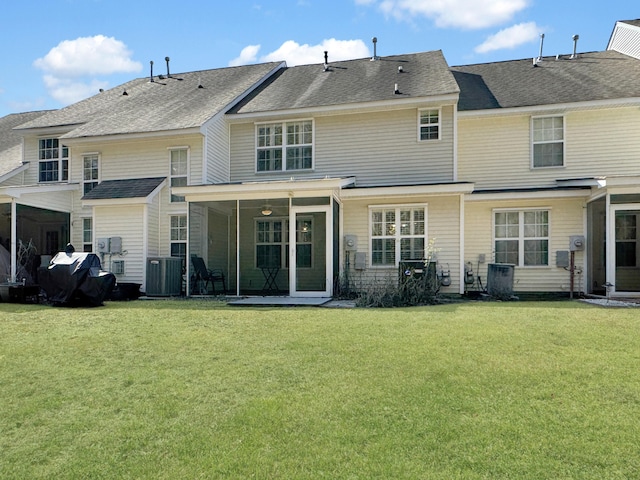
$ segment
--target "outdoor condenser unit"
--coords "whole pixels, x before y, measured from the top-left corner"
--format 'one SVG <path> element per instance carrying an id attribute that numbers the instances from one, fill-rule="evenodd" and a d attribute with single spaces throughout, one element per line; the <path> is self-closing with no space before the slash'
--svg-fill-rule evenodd
<path id="1" fill-rule="evenodd" d="M 146 296 L 177 296 L 181 295 L 182 289 L 182 258 L 178 257 L 149 257 L 147 261 L 146 286 Z"/>
<path id="2" fill-rule="evenodd" d="M 487 294 L 500 298 L 507 298 L 513 294 L 514 276 L 514 265 L 510 264 L 488 264 L 487 281 Z"/>

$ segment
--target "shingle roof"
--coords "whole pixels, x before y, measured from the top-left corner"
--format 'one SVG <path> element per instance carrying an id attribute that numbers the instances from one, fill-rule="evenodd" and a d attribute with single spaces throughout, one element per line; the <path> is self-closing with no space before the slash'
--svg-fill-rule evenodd
<path id="1" fill-rule="evenodd" d="M 625 23 L 633 26 L 640 27 L 640 19 L 637 19 L 633 20 L 625 20 L 621 21 L 621 23 Z"/>
<path id="2" fill-rule="evenodd" d="M 72 131 L 61 138 L 70 138 L 177 130 L 202 126 L 206 121 L 218 113 L 278 66 L 278 61 L 262 64 L 215 69 L 177 74 L 172 73 L 170 78 L 154 77 L 154 83 L 150 82 L 148 77 L 134 80 L 49 114 L 20 126 L 21 129 L 26 129 L 77 125 Z"/>
<path id="3" fill-rule="evenodd" d="M 14 170 L 22 165 L 22 136 L 17 132 L 13 130 L 14 127 L 42 116 L 51 111 L 35 111 L 37 112 L 16 113 L 0 118 L 0 177 Z"/>
<path id="4" fill-rule="evenodd" d="M 165 177 L 154 177 L 152 178 L 126 179 L 120 180 L 113 180 L 103 181 L 82 197 L 82 200 L 124 199 L 131 198 L 144 198 L 151 194 L 165 179 Z"/>
<path id="5" fill-rule="evenodd" d="M 412 98 L 417 98 L 458 93 L 459 89 L 440 50 L 420 53 L 382 57 L 373 62 L 370 58 L 329 63 L 328 71 L 324 70 L 324 64 L 304 65 L 286 68 L 229 113 L 249 113 L 340 105 Z M 394 93 L 394 84 L 398 84 L 399 94 Z M 402 74 L 397 70 L 402 65 Z"/>
<path id="6" fill-rule="evenodd" d="M 640 97 L 640 61 L 614 51 L 580 53 L 576 59 L 570 59 L 566 54 L 556 61 L 556 57 L 546 57 L 534 68 L 532 59 L 518 60 L 452 67 L 451 70 L 461 89 L 459 101 L 459 111 L 558 104 L 567 103 Z"/>

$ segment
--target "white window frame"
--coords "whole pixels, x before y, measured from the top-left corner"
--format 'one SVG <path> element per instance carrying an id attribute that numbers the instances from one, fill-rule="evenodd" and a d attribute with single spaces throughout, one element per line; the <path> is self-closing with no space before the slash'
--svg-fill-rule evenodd
<path id="1" fill-rule="evenodd" d="M 294 119 L 281 122 L 263 122 L 255 124 L 255 162 L 254 166 L 256 174 L 264 174 L 284 172 L 288 171 L 297 172 L 304 172 L 313 171 L 315 167 L 315 122 L 313 118 L 304 118 L 302 119 Z M 311 166 L 307 168 L 288 168 L 287 155 L 288 148 L 293 148 L 296 147 L 311 147 Z M 311 126 L 311 142 L 296 143 L 288 144 L 288 138 L 287 127 L 291 125 L 309 123 Z M 280 150 L 281 156 L 280 160 L 281 164 L 279 169 L 260 170 L 258 156 L 260 151 L 275 151 Z M 260 129 L 266 127 L 279 127 L 281 128 L 281 136 L 280 143 L 277 143 L 274 133 L 269 134 L 270 144 L 262 146 L 260 144 L 261 135 L 259 135 Z"/>
<path id="2" fill-rule="evenodd" d="M 170 215 L 169 225 L 170 229 L 170 255 L 173 256 L 173 245 L 184 245 L 184 258 L 181 254 L 180 257 L 186 263 L 186 259 L 188 232 L 188 221 L 187 214 L 178 214 L 174 215 Z M 174 227 L 174 218 L 180 223 L 180 219 L 184 219 L 184 225 L 179 224 Z"/>
<path id="3" fill-rule="evenodd" d="M 514 266 L 525 268 L 547 268 L 551 266 L 551 225 L 552 209 L 549 207 L 537 207 L 533 208 L 494 209 L 492 212 L 492 247 L 494 259 L 497 263 L 496 254 L 496 241 L 518 241 L 518 261 Z M 525 214 L 531 212 L 547 212 L 547 236 L 541 235 L 525 236 L 525 224 L 524 220 Z M 496 213 L 518 213 L 518 235 L 514 236 L 496 237 Z M 547 241 L 547 264 L 525 264 L 525 241 L 539 241 Z"/>
<path id="4" fill-rule="evenodd" d="M 546 115 L 542 116 L 532 116 L 530 122 L 531 149 L 530 154 L 531 158 L 530 163 L 530 168 L 537 170 L 541 169 L 564 168 L 566 167 L 566 119 L 564 115 Z M 561 142 L 562 146 L 562 163 L 561 165 L 535 166 L 535 145 L 556 144 Z M 537 120 L 551 119 L 559 118 L 562 119 L 562 140 L 555 139 L 539 140 L 535 140 L 535 124 Z"/>
<path id="5" fill-rule="evenodd" d="M 82 217 L 82 224 L 83 252 L 93 252 L 94 249 L 93 244 L 94 237 L 93 218 L 91 217 Z M 87 232 L 89 235 L 89 239 L 86 238 Z M 87 228 L 87 222 L 89 222 L 89 228 Z M 88 247 L 91 249 L 87 250 L 87 248 Z"/>
<path id="6" fill-rule="evenodd" d="M 38 139 L 38 183 L 68 182 L 69 177 L 69 169 L 70 149 L 57 138 L 48 137 Z M 56 164 L 54 169 L 44 171 L 49 172 L 56 177 L 45 181 L 42 178 L 43 171 L 42 170 L 43 165 L 49 163 Z M 47 146 L 47 142 L 51 142 L 51 146 Z M 52 145 L 55 141 L 56 145 Z"/>
<path id="7" fill-rule="evenodd" d="M 417 138 L 419 142 L 432 142 L 441 140 L 442 122 L 442 110 L 441 106 L 436 108 L 424 108 L 418 109 L 417 116 Z M 437 112 L 438 116 L 438 121 L 435 123 L 430 123 L 422 124 L 422 115 L 426 112 Z M 437 138 L 422 138 L 422 127 L 428 128 L 433 127 L 437 127 Z"/>
<path id="8" fill-rule="evenodd" d="M 190 159 L 190 146 L 176 146 L 168 148 L 169 154 L 169 169 L 170 187 L 179 186 L 185 186 L 189 185 Z M 174 174 L 173 163 L 173 158 L 174 152 L 182 152 L 186 152 L 186 163 L 185 167 L 186 169 L 185 173 Z M 170 194 L 170 203 L 180 203 L 185 202 L 185 197 L 172 194 Z M 184 181 L 175 182 L 176 183 L 184 183 L 184 185 L 174 185 L 174 179 L 176 180 L 180 179 L 184 179 Z"/>
<path id="9" fill-rule="evenodd" d="M 101 180 L 101 167 L 101 158 L 99 152 L 89 152 L 82 155 L 82 173 L 83 195 L 85 195 L 99 184 Z M 89 158 L 94 158 L 97 160 L 96 173 L 97 174 L 96 178 L 91 178 L 87 179 L 87 170 L 85 165 L 85 161 Z M 93 172 L 93 167 L 89 170 Z M 88 189 L 87 191 L 88 186 L 92 186 Z"/>
<path id="10" fill-rule="evenodd" d="M 285 270 L 289 268 L 289 217 L 272 217 L 268 218 L 262 217 L 258 217 L 254 219 L 254 264 L 255 268 L 265 268 L 258 265 L 258 260 L 257 247 L 260 245 L 279 245 L 281 252 L 280 265 L 275 266 L 281 269 Z M 296 223 L 296 238 L 298 245 L 311 245 L 310 256 L 310 265 L 302 267 L 298 266 L 297 269 L 312 269 L 314 264 L 314 230 L 313 217 L 299 217 Z M 271 240 L 271 235 L 276 231 L 272 228 L 269 230 L 270 234 L 268 241 L 260 241 L 259 237 L 258 224 L 262 222 L 272 224 L 281 223 L 281 240 L 277 242 Z M 310 222 L 310 233 L 311 237 L 310 241 L 298 241 L 301 235 L 308 233 L 298 229 L 298 225 L 305 222 Z"/>
<path id="11" fill-rule="evenodd" d="M 390 268 L 397 267 L 401 261 L 418 260 L 425 260 L 427 255 L 429 246 L 428 235 L 428 205 L 424 203 L 418 204 L 378 205 L 369 205 L 369 223 L 368 227 L 369 249 L 369 266 L 372 268 Z M 396 226 L 401 221 L 400 216 L 402 210 L 423 210 L 423 224 L 424 232 L 420 234 L 411 233 L 407 234 L 402 234 L 402 228 L 395 228 L 393 234 L 389 235 L 374 235 L 373 229 L 374 221 L 373 217 L 375 212 L 382 211 L 383 215 L 388 211 L 394 211 L 394 221 Z M 394 241 L 394 264 L 389 263 L 381 264 L 374 263 L 373 247 L 374 239 L 385 239 Z M 418 238 L 423 239 L 424 247 L 422 258 L 412 259 L 403 259 L 401 249 L 402 239 L 413 239 Z M 409 227 L 413 232 L 413 224 Z"/>

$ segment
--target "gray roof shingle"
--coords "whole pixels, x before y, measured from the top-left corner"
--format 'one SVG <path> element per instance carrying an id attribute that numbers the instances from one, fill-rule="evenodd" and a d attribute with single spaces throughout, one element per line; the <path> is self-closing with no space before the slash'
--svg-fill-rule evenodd
<path id="1" fill-rule="evenodd" d="M 458 93 L 459 89 L 440 50 L 420 53 L 382 57 L 373 62 L 370 58 L 335 62 L 329 62 L 329 68 L 325 72 L 323 63 L 317 64 L 296 66 L 286 68 L 233 109 L 229 113 L 250 113 L 341 105 L 409 98 L 417 98 Z M 397 82 L 400 94 L 394 94 L 394 86 Z M 397 70 L 402 65 L 402 74 Z"/>
<path id="2" fill-rule="evenodd" d="M 9 173 L 22 165 L 22 136 L 17 132 L 12 129 L 19 125 L 31 121 L 52 111 L 46 111 L 40 111 L 10 114 L 4 117 L 0 118 L 0 177 Z"/>
<path id="3" fill-rule="evenodd" d="M 165 179 L 165 177 L 155 177 L 151 178 L 147 178 L 112 180 L 103 181 L 82 197 L 82 200 L 124 199 L 133 198 L 144 198 L 151 194 Z"/>
<path id="4" fill-rule="evenodd" d="M 534 67 L 532 59 L 518 60 L 451 67 L 451 70 L 461 89 L 459 101 L 459 111 L 546 105 L 625 98 L 640 98 L 640 61 L 614 51 L 597 52 L 580 53 L 576 59 L 571 59 L 565 55 L 558 60 L 554 57 L 546 57 Z"/>
<path id="5" fill-rule="evenodd" d="M 178 130 L 199 127 L 226 107 L 281 64 L 277 62 L 175 74 L 168 78 L 154 77 L 154 82 L 149 82 L 149 77 L 136 79 L 56 111 L 20 126 L 20 129 L 32 129 L 59 126 L 75 126 L 64 138 L 71 138 Z"/>
<path id="6" fill-rule="evenodd" d="M 625 23 L 633 26 L 640 27 L 640 19 L 637 19 L 633 20 L 625 20 L 621 21 L 621 23 Z"/>

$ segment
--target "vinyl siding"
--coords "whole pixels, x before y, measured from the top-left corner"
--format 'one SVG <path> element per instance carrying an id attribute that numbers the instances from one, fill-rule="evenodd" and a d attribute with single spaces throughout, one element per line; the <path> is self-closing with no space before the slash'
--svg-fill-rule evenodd
<path id="1" fill-rule="evenodd" d="M 145 209 L 143 205 L 127 205 L 125 206 L 115 206 L 95 207 L 94 228 L 94 239 L 107 238 L 118 236 L 122 238 L 123 255 L 113 255 L 105 254 L 102 262 L 104 268 L 109 268 L 111 260 L 125 260 L 125 274 L 118 277 L 118 281 L 144 284 L 143 266 L 146 261 L 146 253 L 143 248 L 145 235 L 144 228 L 144 221 Z"/>
<path id="2" fill-rule="evenodd" d="M 355 255 L 352 251 L 349 255 L 349 266 L 347 266 L 347 254 L 342 252 L 341 265 L 342 279 L 346 273 L 350 280 L 353 289 L 366 288 L 367 282 L 397 281 L 398 267 L 384 268 L 371 266 L 370 238 L 369 225 L 369 208 L 378 205 L 418 205 L 425 204 L 427 208 L 427 239 L 432 242 L 436 261 L 439 269 L 449 270 L 451 275 L 451 286 L 441 288 L 441 293 L 459 293 L 460 271 L 460 234 L 459 230 L 460 220 L 459 196 L 436 196 L 426 197 L 406 198 L 392 202 L 387 199 L 347 201 L 343 203 L 344 235 L 355 235 L 357 239 L 357 252 L 366 254 L 366 262 L 367 268 L 363 271 L 354 270 Z"/>
<path id="3" fill-rule="evenodd" d="M 229 128 L 224 119 L 216 119 L 212 124 L 207 126 L 206 133 L 206 148 L 207 152 L 206 167 L 206 174 L 203 183 L 225 183 L 230 181 L 229 150 Z"/>
<path id="4" fill-rule="evenodd" d="M 279 173 L 255 173 L 255 124 L 231 124 L 231 181 L 248 181 L 296 178 L 334 176 L 356 176 L 358 186 L 377 185 L 393 185 L 448 182 L 453 180 L 453 106 L 443 106 L 441 114 L 441 140 L 418 141 L 418 110 L 414 108 L 364 114 L 353 114 L 316 117 L 314 121 L 314 168 L 312 172 L 302 171 L 291 171 Z"/>
<path id="5" fill-rule="evenodd" d="M 564 179 L 619 175 L 640 175 L 640 134 L 640 118 L 636 107 L 630 108 L 617 108 L 573 111 L 565 114 L 565 167 L 531 169 L 530 115 L 518 115 L 498 117 L 491 116 L 470 118 L 459 118 L 459 181 L 474 181 L 477 189 L 556 186 L 556 179 Z"/>
<path id="6" fill-rule="evenodd" d="M 560 250 L 569 250 L 569 236 L 574 235 L 584 235 L 586 229 L 584 225 L 584 212 L 586 207 L 584 199 L 554 199 L 495 201 L 469 201 L 465 203 L 465 262 L 471 262 L 475 276 L 480 275 L 484 288 L 487 284 L 487 263 L 494 263 L 493 230 L 493 217 L 495 209 L 516 209 L 549 208 L 549 266 L 515 267 L 514 276 L 514 290 L 524 292 L 569 292 L 569 272 L 563 268 L 556 266 L 556 252 Z M 575 264 L 580 267 L 582 274 L 576 277 L 575 291 L 585 291 L 586 268 L 585 251 L 576 252 Z M 480 254 L 485 256 L 484 262 L 479 263 Z"/>

